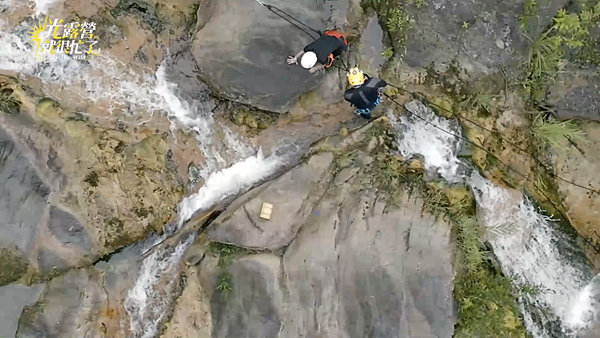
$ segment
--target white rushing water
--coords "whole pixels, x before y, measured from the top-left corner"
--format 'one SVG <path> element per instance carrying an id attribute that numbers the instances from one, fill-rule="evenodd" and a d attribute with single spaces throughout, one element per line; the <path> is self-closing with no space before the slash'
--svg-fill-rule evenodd
<path id="1" fill-rule="evenodd" d="M 419 155 L 423 156 L 426 169 L 429 173 L 437 173 L 450 182 L 466 182 L 475 193 L 478 208 L 477 212 L 478 220 L 488 229 L 489 239 L 506 275 L 512 277 L 518 283 L 526 283 L 536 286 L 541 286 L 542 291 L 539 295 L 520 300 L 527 329 L 537 338 L 549 338 L 550 319 L 541 319 L 526 303 L 533 303 L 539 307 L 548 307 L 562 324 L 563 336 L 575 333 L 591 325 L 597 318 L 598 305 L 592 300 L 600 295 L 599 290 L 592 287 L 593 283 L 583 269 L 569 257 L 564 257 L 557 244 L 569 243 L 567 236 L 556 229 L 551 218 L 540 213 L 522 193 L 497 186 L 484 178 L 475 169 L 469 174 L 460 174 L 459 166 L 466 166 L 456 156 L 459 150 L 460 140 L 416 118 L 408 116 L 400 116 L 400 123 L 395 116 L 389 115 L 390 120 L 398 132 L 398 144 L 400 152 L 405 156 Z M 408 103 L 406 108 L 438 126 L 460 136 L 461 132 L 458 122 L 438 117 L 428 108 L 418 101 Z"/>
<path id="2" fill-rule="evenodd" d="M 36 16 L 40 16 L 42 14 L 47 14 L 52 5 L 57 1 L 55 0 L 35 0 Z"/>
<path id="3" fill-rule="evenodd" d="M 82 99 L 98 104 L 104 103 L 109 112 L 119 111 L 134 116 L 139 115 L 141 122 L 147 121 L 156 113 L 165 113 L 169 116 L 174 138 L 178 128 L 193 131 L 205 159 L 200 174 L 205 181 L 204 186 L 197 193 L 182 200 L 178 208 L 180 220 L 172 231 L 176 231 L 196 212 L 201 211 L 226 198 L 243 192 L 283 167 L 282 161 L 276 157 L 265 158 L 260 149 L 256 150 L 240 139 L 225 126 L 214 122 L 209 102 L 197 101 L 189 102 L 181 98 L 178 86 L 167 79 L 166 58 L 154 73 L 134 68 L 121 62 L 104 52 L 86 62 L 82 62 L 67 58 L 36 60 L 28 37 L 31 27 L 26 22 L 11 30 L 0 19 L 0 70 L 16 72 L 21 76 L 31 76 L 43 81 L 45 94 L 59 101 L 64 98 L 60 93 L 53 97 L 56 87 L 69 88 L 69 95 L 77 95 Z M 154 337 L 167 312 L 174 305 L 173 292 L 179 277 L 179 262 L 185 250 L 195 239 L 191 235 L 172 249 L 157 249 L 142 262 L 133 286 L 130 290 L 124 304 L 129 317 L 129 329 L 135 337 Z M 36 0 L 36 9 L 38 14 L 46 12 L 53 0 Z M 170 230 L 155 240 L 148 238 L 145 242 L 146 250 L 165 239 Z"/>

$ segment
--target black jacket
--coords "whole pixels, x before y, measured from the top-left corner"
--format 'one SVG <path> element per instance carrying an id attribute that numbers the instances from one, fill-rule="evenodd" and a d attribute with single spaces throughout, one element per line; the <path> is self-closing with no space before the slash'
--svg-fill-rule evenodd
<path id="1" fill-rule="evenodd" d="M 374 104 L 378 97 L 378 89 L 387 86 L 387 83 L 383 80 L 376 78 L 372 78 L 365 74 L 366 80 L 364 84 L 357 88 L 351 88 L 347 90 L 344 94 L 345 100 L 351 103 L 351 105 L 359 109 L 373 108 Z"/>
<path id="2" fill-rule="evenodd" d="M 334 58 L 340 55 L 343 51 L 347 50 L 347 47 L 343 40 L 332 36 L 325 35 L 314 41 L 308 45 L 303 49 L 304 52 L 308 52 L 313 51 L 317 56 L 318 62 L 324 65 L 327 64 L 329 54 L 333 54 Z"/>

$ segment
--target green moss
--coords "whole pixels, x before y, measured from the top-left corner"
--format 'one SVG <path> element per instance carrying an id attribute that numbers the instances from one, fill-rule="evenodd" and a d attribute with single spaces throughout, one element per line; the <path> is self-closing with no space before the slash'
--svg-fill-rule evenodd
<path id="1" fill-rule="evenodd" d="M 5 89 L 0 90 L 0 112 L 8 114 L 15 114 L 19 112 L 20 103 L 14 95 L 12 89 L 8 88 L 3 88 Z"/>
<path id="2" fill-rule="evenodd" d="M 107 236 L 105 243 L 106 247 L 114 250 L 131 244 L 139 240 L 143 239 L 144 234 L 140 234 L 139 236 L 133 237 L 123 229 L 124 225 L 123 221 L 115 217 L 109 218 L 105 221 Z"/>
<path id="3" fill-rule="evenodd" d="M 279 114 L 264 111 L 237 104 L 231 106 L 230 120 L 237 125 L 243 125 L 248 127 L 248 132 L 253 135 L 257 134 L 261 131 L 276 123 L 279 117 Z"/>
<path id="4" fill-rule="evenodd" d="M 409 31 L 411 30 L 415 21 L 413 17 L 407 10 L 408 6 L 413 6 L 420 9 L 424 4 L 424 0 L 411 0 L 407 1 L 397 0 L 363 0 L 361 4 L 363 8 L 368 11 L 372 8 L 377 14 L 380 21 L 381 26 L 384 27 L 388 34 L 389 43 L 391 46 L 392 50 L 388 49 L 386 51 L 387 58 L 391 58 L 392 55 L 397 54 L 402 57 L 404 55 Z"/>
<path id="5" fill-rule="evenodd" d="M 97 187 L 99 182 L 99 178 L 98 174 L 94 171 L 92 171 L 87 174 L 83 181 L 93 187 Z"/>
<path id="6" fill-rule="evenodd" d="M 121 16 L 129 14 L 134 14 L 140 17 L 142 22 L 156 34 L 158 34 L 164 30 L 169 23 L 165 15 L 159 12 L 157 8 L 142 0 L 121 0 L 115 8 L 110 11 L 113 17 L 118 18 Z"/>
<path id="7" fill-rule="evenodd" d="M 503 276 L 490 264 L 485 263 L 474 269 L 470 270 L 457 276 L 455 280 L 454 296 L 459 305 L 458 314 L 458 322 L 455 328 L 454 338 L 476 338 L 480 337 L 493 338 L 526 338 L 526 332 L 518 316 L 519 310 L 515 301 L 515 296 L 510 280 Z"/>
<path id="8" fill-rule="evenodd" d="M 597 64 L 600 59 L 600 52 L 594 48 L 598 46 L 598 39 L 590 36 L 590 29 L 600 23 L 600 1 L 592 7 L 588 6 L 579 13 L 569 13 L 561 8 L 553 19 L 552 25 L 531 44 L 523 87 L 528 98 L 534 104 L 542 102 L 546 99 L 546 90 L 549 83 L 555 79 L 562 68 L 562 60 L 565 56 L 565 51 L 568 51 L 572 58 L 588 64 Z"/>
<path id="9" fill-rule="evenodd" d="M 234 259 L 250 254 L 258 252 L 259 251 L 252 250 L 229 244 L 217 242 L 212 242 L 208 245 L 207 252 L 213 255 L 219 257 L 219 261 L 217 265 L 220 271 L 216 288 L 220 293 L 221 297 L 228 298 L 233 290 L 231 286 L 233 282 L 232 277 L 228 270 L 229 266 L 233 263 Z"/>
<path id="10" fill-rule="evenodd" d="M 3 248 L 0 251 L 0 286 L 6 285 L 18 280 L 27 273 L 28 267 L 28 262 L 23 258 L 15 254 L 10 250 Z"/>

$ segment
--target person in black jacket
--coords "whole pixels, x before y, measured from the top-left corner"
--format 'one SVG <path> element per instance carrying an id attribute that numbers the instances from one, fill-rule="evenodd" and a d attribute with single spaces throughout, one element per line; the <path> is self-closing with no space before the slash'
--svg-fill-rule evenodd
<path id="1" fill-rule="evenodd" d="M 383 94 L 383 89 L 388 85 L 385 81 L 374 77 L 370 77 L 362 72 L 359 68 L 351 68 L 347 75 L 349 83 L 352 87 L 347 90 L 344 94 L 345 100 L 351 103 L 351 106 L 355 107 L 354 113 L 366 119 L 371 119 L 371 112 L 376 106 L 380 104 Z"/>
<path id="2" fill-rule="evenodd" d="M 319 39 L 315 40 L 294 56 L 290 56 L 287 60 L 288 64 L 297 64 L 299 59 L 303 68 L 308 69 L 311 74 L 321 69 L 330 67 L 333 63 L 333 62 L 342 52 L 347 50 L 347 42 L 344 35 L 336 31 L 325 31 Z"/>

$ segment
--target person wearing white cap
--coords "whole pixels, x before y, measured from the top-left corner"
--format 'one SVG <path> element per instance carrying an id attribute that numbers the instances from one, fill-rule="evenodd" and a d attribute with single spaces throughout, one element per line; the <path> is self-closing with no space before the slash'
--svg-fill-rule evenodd
<path id="1" fill-rule="evenodd" d="M 300 63 L 303 68 L 308 69 L 311 74 L 321 69 L 330 67 L 337 56 L 341 55 L 342 52 L 347 50 L 347 42 L 344 35 L 336 31 L 325 31 L 320 38 L 308 45 L 295 56 L 291 56 L 287 59 L 288 64 L 297 64 L 300 57 Z"/>

